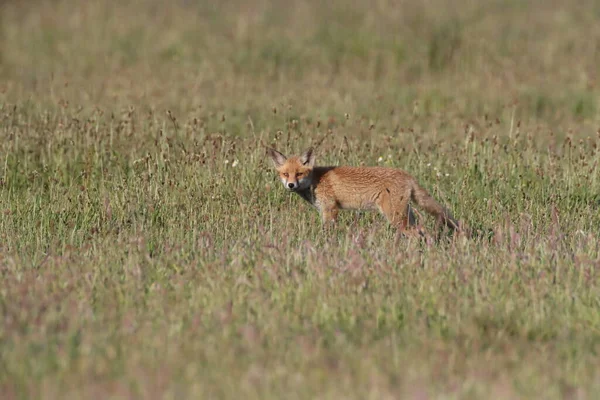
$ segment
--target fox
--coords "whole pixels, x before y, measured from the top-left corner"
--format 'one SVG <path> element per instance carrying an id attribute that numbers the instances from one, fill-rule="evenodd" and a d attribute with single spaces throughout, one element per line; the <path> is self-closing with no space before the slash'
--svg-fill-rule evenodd
<path id="1" fill-rule="evenodd" d="M 453 232 L 459 231 L 460 225 L 450 212 L 433 198 L 417 181 L 414 177 L 405 171 L 396 168 L 376 166 L 315 166 L 316 158 L 314 148 L 310 147 L 298 156 L 288 157 L 273 148 L 265 146 L 282 183 L 286 190 L 297 194 L 320 212 L 323 226 L 328 227 L 336 224 L 339 210 L 365 210 L 378 211 L 400 232 L 408 236 L 425 236 L 424 231 L 416 226 L 416 220 L 410 201 L 414 201 L 417 206 L 436 218 L 438 227 L 443 224 Z"/>

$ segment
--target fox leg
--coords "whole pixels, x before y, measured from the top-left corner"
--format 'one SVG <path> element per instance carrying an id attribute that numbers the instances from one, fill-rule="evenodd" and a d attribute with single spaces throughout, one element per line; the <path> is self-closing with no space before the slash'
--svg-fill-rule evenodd
<path id="1" fill-rule="evenodd" d="M 386 189 L 380 193 L 376 201 L 376 204 L 379 210 L 391 224 L 397 227 L 400 232 L 412 236 L 422 236 L 424 235 L 420 228 L 415 228 L 416 222 L 415 216 L 413 211 L 409 204 L 410 194 L 401 195 L 399 194 L 393 194 L 387 189 Z"/>
<path id="2" fill-rule="evenodd" d="M 404 232 L 409 224 L 408 218 L 408 201 L 405 202 L 397 198 L 397 196 L 393 199 L 389 189 L 384 189 L 378 196 L 375 202 L 379 210 L 392 225 L 393 225 Z"/>
<path id="3" fill-rule="evenodd" d="M 409 203 L 407 206 L 408 224 L 412 227 L 416 225 L 416 220 L 415 215 Z"/>
<path id="4" fill-rule="evenodd" d="M 338 206 L 334 203 L 328 203 L 321 206 L 321 213 L 323 225 L 327 226 L 332 225 L 337 221 L 338 213 Z"/>

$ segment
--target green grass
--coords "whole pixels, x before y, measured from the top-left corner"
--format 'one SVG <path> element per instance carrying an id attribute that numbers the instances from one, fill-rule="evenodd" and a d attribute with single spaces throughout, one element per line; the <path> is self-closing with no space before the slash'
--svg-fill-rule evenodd
<path id="1" fill-rule="evenodd" d="M 583 0 L 571 8 L 559 2 L 427 2 L 410 1 L 402 7 L 387 2 L 299 1 L 285 2 L 202 2 L 38 0 L 0 3 L 0 390 L 3 398 L 545 398 L 591 398 L 600 391 L 600 108 L 597 3 Z M 343 212 L 334 232 L 324 233 L 317 211 L 282 188 L 260 142 L 294 154 L 324 138 L 317 152 L 318 164 L 387 165 L 408 170 L 459 219 L 481 233 L 478 238 L 427 244 L 401 238 L 377 213 Z"/>

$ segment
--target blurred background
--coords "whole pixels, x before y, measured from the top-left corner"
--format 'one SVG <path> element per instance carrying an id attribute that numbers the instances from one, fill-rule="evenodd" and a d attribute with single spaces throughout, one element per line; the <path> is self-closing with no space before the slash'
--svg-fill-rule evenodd
<path id="1" fill-rule="evenodd" d="M 146 105 L 191 114 L 201 105 L 216 110 L 225 108 L 261 119 L 259 110 L 292 98 L 301 111 L 340 113 L 371 110 L 383 101 L 412 113 L 417 101 L 420 113 L 441 113 L 454 115 L 497 114 L 517 103 L 517 118 L 567 130 L 573 121 L 593 129 L 600 121 L 598 79 L 600 60 L 600 3 L 593 0 L 560 1 L 556 0 L 402 0 L 344 1 L 293 0 L 284 2 L 263 0 L 191 1 L 128 0 L 118 1 L 37 0 L 19 1 L 3 0 L 1 13 L 0 60 L 1 94 L 6 101 L 31 97 L 53 103 L 63 100 L 83 106 L 121 107 Z"/>

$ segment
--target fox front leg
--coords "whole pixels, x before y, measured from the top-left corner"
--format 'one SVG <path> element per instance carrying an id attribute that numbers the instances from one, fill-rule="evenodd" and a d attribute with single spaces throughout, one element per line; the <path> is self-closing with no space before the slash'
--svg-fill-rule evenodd
<path id="1" fill-rule="evenodd" d="M 337 222 L 338 212 L 338 206 L 334 203 L 332 204 L 325 204 L 320 207 L 321 214 L 323 226 L 328 227 L 333 225 Z"/>

